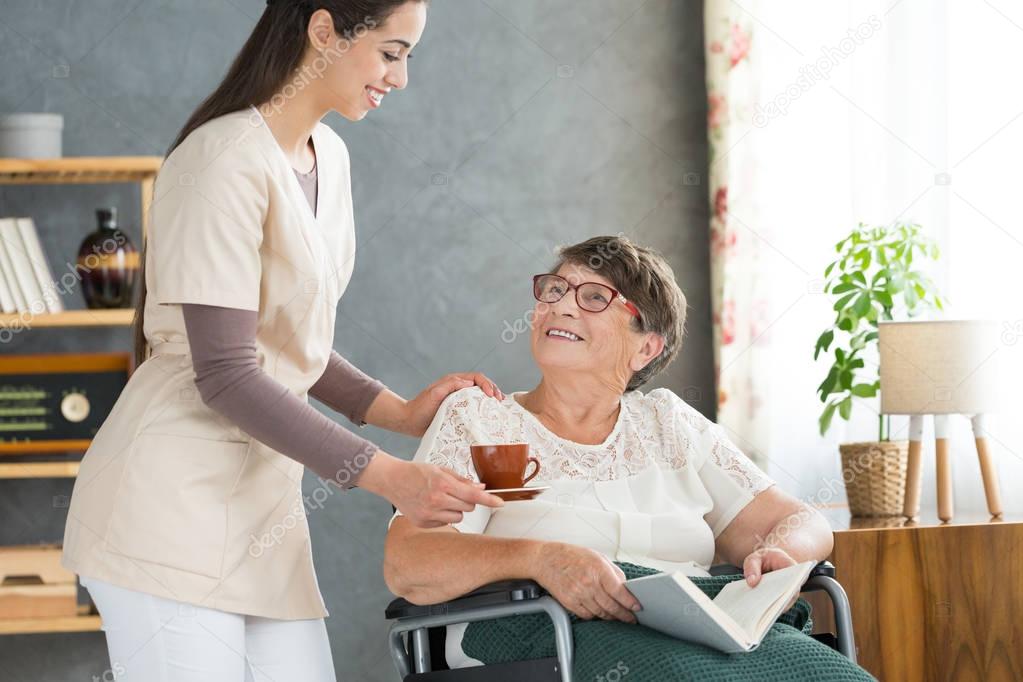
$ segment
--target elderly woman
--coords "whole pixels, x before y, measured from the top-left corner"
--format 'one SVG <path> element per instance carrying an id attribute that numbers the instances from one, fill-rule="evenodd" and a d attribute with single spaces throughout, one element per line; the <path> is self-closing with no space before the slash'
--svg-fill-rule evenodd
<path id="1" fill-rule="evenodd" d="M 562 250 L 552 272 L 534 277 L 535 312 L 530 346 L 543 378 L 532 390 L 490 399 L 475 387 L 452 393 L 440 408 L 415 458 L 447 467 L 469 478 L 478 479 L 470 457 L 470 444 L 525 442 L 542 466 L 533 484 L 551 487 L 533 500 L 509 502 L 497 509 L 467 506 L 441 528 L 421 529 L 396 514 L 386 540 L 384 575 L 389 589 L 415 603 L 435 603 L 454 598 L 492 581 L 531 577 L 581 620 L 602 619 L 634 624 L 638 603 L 625 586 L 625 575 L 616 562 L 704 577 L 715 558 L 740 566 L 752 586 L 763 573 L 810 559 L 823 560 L 832 549 L 832 532 L 819 513 L 784 492 L 731 442 L 725 431 L 667 389 L 637 390 L 672 362 L 682 343 L 686 302 L 669 266 L 654 252 L 617 237 L 597 237 Z M 451 668 L 480 664 L 461 648 L 467 625 L 448 627 L 446 654 Z M 833 654 L 835 666 L 846 660 L 802 634 L 800 638 Z M 870 680 L 863 670 L 846 661 L 848 668 Z M 577 662 L 589 654 L 579 649 L 577 632 Z M 631 624 L 657 638 L 664 636 Z M 744 656 L 762 655 L 764 647 Z"/>

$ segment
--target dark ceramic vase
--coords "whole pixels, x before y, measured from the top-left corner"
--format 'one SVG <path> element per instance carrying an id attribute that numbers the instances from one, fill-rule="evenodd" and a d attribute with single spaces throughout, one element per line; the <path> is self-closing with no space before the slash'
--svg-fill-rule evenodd
<path id="1" fill-rule="evenodd" d="M 79 248 L 77 264 L 77 269 L 81 279 L 83 293 L 87 307 L 91 309 L 128 308 L 133 307 L 133 293 L 139 270 L 139 254 L 127 236 L 118 228 L 116 207 L 96 209 L 98 228 L 84 239 Z"/>

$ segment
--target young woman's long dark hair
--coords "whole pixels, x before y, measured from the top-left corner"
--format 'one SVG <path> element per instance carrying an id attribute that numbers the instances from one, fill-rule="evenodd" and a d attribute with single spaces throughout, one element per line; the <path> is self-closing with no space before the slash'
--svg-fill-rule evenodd
<path id="1" fill-rule="evenodd" d="M 426 0 L 269 0 L 261 17 L 220 84 L 194 111 L 166 152 L 167 156 L 194 130 L 210 120 L 222 115 L 267 102 L 286 84 L 300 64 L 306 48 L 308 22 L 313 12 L 321 7 L 331 14 L 337 36 L 352 39 L 361 34 L 360 26 L 371 29 L 383 25 L 392 12 L 406 3 Z M 145 353 L 144 312 L 147 295 L 145 277 L 146 247 L 144 243 L 141 257 L 140 286 L 133 323 L 134 357 L 136 366 L 143 362 Z"/>

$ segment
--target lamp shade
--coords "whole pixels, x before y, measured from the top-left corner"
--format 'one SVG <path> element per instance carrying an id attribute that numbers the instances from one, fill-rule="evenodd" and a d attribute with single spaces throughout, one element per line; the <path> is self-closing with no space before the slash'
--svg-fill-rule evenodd
<path id="1" fill-rule="evenodd" d="M 1003 405 L 1002 387 L 1005 377 L 1001 369 L 1004 344 L 1000 338 L 1000 324 L 996 321 L 953 320 L 945 321 L 880 322 L 879 327 L 881 411 L 885 414 L 976 414 L 993 412 Z"/>

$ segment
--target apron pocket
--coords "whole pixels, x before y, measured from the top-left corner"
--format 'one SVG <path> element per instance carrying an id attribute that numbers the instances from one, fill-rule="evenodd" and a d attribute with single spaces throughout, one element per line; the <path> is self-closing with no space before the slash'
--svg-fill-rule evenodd
<path id="1" fill-rule="evenodd" d="M 227 533 L 228 511 L 227 503 L 244 461 L 250 443 L 187 437 L 178 435 L 142 433 L 136 437 L 132 452 L 116 494 L 105 540 L 109 552 L 215 578 L 221 577 Z"/>

